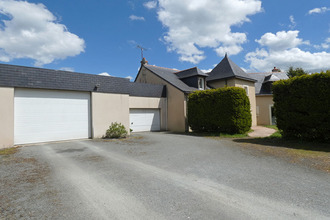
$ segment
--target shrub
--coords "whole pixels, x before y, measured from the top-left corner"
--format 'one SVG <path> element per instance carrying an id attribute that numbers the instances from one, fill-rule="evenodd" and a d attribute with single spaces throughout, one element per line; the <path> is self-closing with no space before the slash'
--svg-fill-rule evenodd
<path id="1" fill-rule="evenodd" d="M 111 123 L 111 125 L 110 125 L 108 130 L 106 132 L 105 138 L 125 138 L 127 135 L 127 131 L 125 127 L 125 126 L 120 123 L 114 122 L 116 123 Z"/>
<path id="2" fill-rule="evenodd" d="M 252 123 L 249 100 L 244 89 L 236 87 L 228 87 L 202 91 L 197 91 L 188 95 L 188 121 L 189 125 L 193 131 L 204 132 L 220 132 L 232 134 L 236 133 L 241 134 L 249 131 Z"/>
<path id="3" fill-rule="evenodd" d="M 283 137 L 316 140 L 330 140 L 330 72 L 317 74 L 305 75 L 275 82 L 273 85 L 273 94 L 275 113 L 278 128 L 282 131 Z"/>

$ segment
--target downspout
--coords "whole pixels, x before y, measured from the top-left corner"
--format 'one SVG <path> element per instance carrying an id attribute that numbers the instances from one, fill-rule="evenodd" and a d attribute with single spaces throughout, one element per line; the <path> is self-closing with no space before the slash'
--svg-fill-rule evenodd
<path id="1" fill-rule="evenodd" d="M 166 94 L 165 102 L 165 106 L 166 112 L 165 117 L 165 121 L 166 127 L 165 125 L 165 130 L 168 131 L 168 98 Z"/>
<path id="2" fill-rule="evenodd" d="M 185 113 L 184 111 L 185 119 L 185 132 L 189 132 L 188 117 L 188 97 L 186 93 L 184 95 L 185 104 L 184 109 Z"/>

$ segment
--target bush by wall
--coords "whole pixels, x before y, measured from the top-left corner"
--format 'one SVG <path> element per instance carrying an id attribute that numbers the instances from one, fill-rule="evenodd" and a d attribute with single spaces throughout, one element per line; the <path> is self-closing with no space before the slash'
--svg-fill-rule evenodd
<path id="1" fill-rule="evenodd" d="M 188 95 L 188 123 L 193 131 L 197 131 L 208 132 L 213 131 L 227 133 L 231 134 L 238 133 L 242 134 L 250 130 L 252 121 L 250 109 L 250 103 L 248 98 L 244 89 L 236 87 L 228 87 L 202 91 L 197 91 Z"/>
<path id="2" fill-rule="evenodd" d="M 273 94 L 275 113 L 278 128 L 281 130 L 284 137 L 317 140 L 330 140 L 330 72 L 324 73 L 300 76 L 276 82 L 273 85 Z"/>
<path id="3" fill-rule="evenodd" d="M 127 131 L 125 127 L 125 126 L 120 123 L 114 122 L 116 123 L 111 123 L 111 125 L 110 125 L 108 130 L 106 132 L 105 138 L 125 138 L 127 135 Z"/>

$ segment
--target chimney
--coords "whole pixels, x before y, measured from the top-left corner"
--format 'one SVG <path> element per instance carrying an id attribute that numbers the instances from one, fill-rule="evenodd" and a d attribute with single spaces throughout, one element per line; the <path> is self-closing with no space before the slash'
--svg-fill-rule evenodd
<path id="1" fill-rule="evenodd" d="M 280 72 L 280 70 L 275 67 L 274 68 L 272 71 L 273 72 Z"/>
<path id="2" fill-rule="evenodd" d="M 148 62 L 144 57 L 141 62 L 141 65 L 148 64 Z"/>

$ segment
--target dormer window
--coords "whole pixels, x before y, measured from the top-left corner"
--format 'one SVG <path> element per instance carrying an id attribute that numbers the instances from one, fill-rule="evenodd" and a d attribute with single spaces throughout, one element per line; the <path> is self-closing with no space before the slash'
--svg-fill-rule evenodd
<path id="1" fill-rule="evenodd" d="M 200 90 L 204 90 L 205 88 L 204 84 L 205 86 L 204 78 L 199 78 L 198 81 L 198 89 Z"/>

